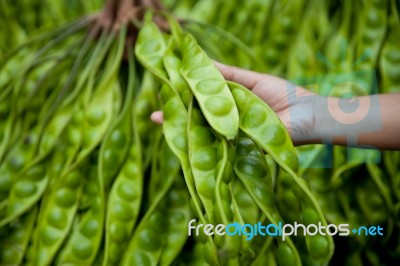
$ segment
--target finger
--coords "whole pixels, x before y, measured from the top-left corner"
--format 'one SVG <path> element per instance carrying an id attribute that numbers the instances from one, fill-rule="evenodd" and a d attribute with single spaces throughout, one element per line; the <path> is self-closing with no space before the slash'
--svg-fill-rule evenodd
<path id="1" fill-rule="evenodd" d="M 227 65 L 214 61 L 214 63 L 218 68 L 224 77 L 228 80 L 236 82 L 246 87 L 251 90 L 257 95 L 270 105 L 274 103 L 274 100 L 279 100 L 280 97 L 285 96 L 291 91 L 295 91 L 298 96 L 308 96 L 314 94 L 299 86 L 296 86 L 290 82 L 281 78 L 272 75 L 261 73 L 256 72 Z"/>
<path id="2" fill-rule="evenodd" d="M 248 70 L 242 69 L 240 68 L 227 65 L 214 61 L 214 63 L 218 68 L 224 77 L 226 79 L 240 84 L 251 90 L 260 82 L 268 77 L 269 77 L 269 75 L 263 74 Z"/>
<path id="3" fill-rule="evenodd" d="M 161 111 L 156 111 L 152 113 L 150 119 L 154 122 L 161 125 L 163 122 L 163 112 Z"/>

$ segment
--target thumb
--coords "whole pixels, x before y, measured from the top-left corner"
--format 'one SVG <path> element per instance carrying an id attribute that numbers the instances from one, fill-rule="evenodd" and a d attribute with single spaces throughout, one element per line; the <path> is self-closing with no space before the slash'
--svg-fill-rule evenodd
<path id="1" fill-rule="evenodd" d="M 163 122 L 163 112 L 161 111 L 156 111 L 151 114 L 150 119 L 154 122 L 161 125 Z"/>

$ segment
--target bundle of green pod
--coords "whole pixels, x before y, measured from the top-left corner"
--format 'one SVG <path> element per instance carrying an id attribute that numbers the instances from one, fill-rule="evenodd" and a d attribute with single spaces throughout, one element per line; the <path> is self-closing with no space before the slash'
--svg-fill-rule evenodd
<path id="1" fill-rule="evenodd" d="M 170 148 L 180 161 L 185 179 L 192 201 L 193 211 L 200 224 L 230 224 L 236 222 L 244 223 L 244 219 L 253 224 L 264 221 L 277 225 L 284 222 L 276 205 L 271 167 L 279 166 L 280 171 L 287 173 L 286 183 L 289 189 L 295 192 L 294 204 L 301 202 L 301 207 L 297 216 L 298 221 L 308 225 L 313 223 L 327 225 L 324 216 L 309 189 L 298 173 L 297 155 L 286 129 L 277 116 L 264 102 L 241 85 L 225 81 L 213 63 L 191 35 L 184 32 L 177 23 L 168 17 L 172 33 L 168 35 L 163 34 L 148 16 L 139 34 L 135 49 L 138 59 L 162 84 L 161 93 L 162 109 L 164 113 L 163 129 L 165 138 Z M 203 235 L 200 240 L 204 246 L 204 254 L 206 262 L 212 265 L 224 264 L 251 264 L 256 257 L 261 262 L 270 250 L 277 249 L 274 257 L 282 265 L 300 265 L 303 259 L 324 265 L 330 260 L 334 248 L 331 236 L 307 236 L 295 242 L 289 237 L 284 241 L 278 240 L 274 246 L 270 240 L 262 253 L 255 253 L 252 247 L 253 242 L 248 242 L 244 236 L 210 236 Z M 258 209 L 258 214 L 251 219 L 239 208 L 242 204 L 232 191 L 240 189 Z"/>
<path id="2" fill-rule="evenodd" d="M 321 1 L 317 0 L 297 1 L 232 1 L 227 5 L 225 1 L 193 0 L 177 1 L 170 0 L 165 2 L 183 17 L 202 21 L 201 27 L 195 27 L 190 24 L 185 25 L 199 40 L 205 51 L 217 60 L 237 66 L 274 74 L 282 77 L 324 96 L 350 97 L 381 93 L 399 92 L 399 40 L 399 0 L 347 1 Z M 379 151 L 375 149 L 334 147 L 327 140 L 328 145 L 311 145 L 296 147 L 300 163 L 300 172 L 310 185 L 310 189 L 316 197 L 328 221 L 335 224 L 348 223 L 355 227 L 362 225 L 369 226 L 379 225 L 385 228 L 385 237 L 378 238 L 352 235 L 346 240 L 334 238 L 338 245 L 345 247 L 340 251 L 347 256 L 334 256 L 334 263 L 341 264 L 361 265 L 365 263 L 375 265 L 387 264 L 400 257 L 398 246 L 399 219 L 398 176 L 400 162 L 397 151 Z M 282 210 L 292 209 L 301 210 L 301 205 L 291 203 L 295 196 L 282 182 L 276 182 L 276 191 L 278 207 Z M 294 221 L 295 217 L 292 212 L 286 212 L 283 218 Z M 224 29 L 217 28 L 208 24 L 215 24 Z M 214 50 L 225 51 L 219 53 Z"/>
<path id="3" fill-rule="evenodd" d="M 379 0 L 362 2 L 305 0 L 287 1 L 248 1 L 238 8 L 239 1 L 163 1 L 182 18 L 182 27 L 171 15 L 161 12 L 151 12 L 135 17 L 132 24 L 126 25 L 128 18 L 110 29 L 93 15 L 54 29 L 40 32 L 16 50 L 8 51 L 18 43 L 23 42 L 34 28 L 93 9 L 92 2 L 75 0 L 67 3 L 80 6 L 64 12 L 63 5 L 46 7 L 45 2 L 18 1 L 13 10 L 7 2 L 0 2 L 0 18 L 10 23 L 13 38 L 0 38 L 0 127 L 0 265 L 302 265 L 325 265 L 329 263 L 360 265 L 367 262 L 376 266 L 399 257 L 398 242 L 400 205 L 399 152 L 384 152 L 381 164 L 365 164 L 369 160 L 376 162 L 379 152 L 318 145 L 294 148 L 285 128 L 275 113 L 261 100 L 242 86 L 225 80 L 209 58 L 282 76 L 324 95 L 362 95 L 377 93 L 375 83 L 381 84 L 382 92 L 398 91 L 399 48 L 397 38 L 400 27 L 397 7 L 394 1 Z M 259 234 L 253 226 L 270 224 L 279 227 L 296 222 L 308 226 L 346 223 L 353 227 L 379 225 L 385 227 L 385 237 L 379 239 L 354 236 L 344 238 L 328 235 L 304 235 L 301 226 L 297 236 L 271 236 Z M 40 4 L 41 15 L 49 12 L 54 18 L 28 16 L 12 20 L 17 8 Z M 209 224 L 235 225 L 236 235 L 205 234 L 204 227 Z M 151 112 L 161 109 L 165 114 L 162 127 L 150 122 Z M 110 1 L 122 4 L 153 1 Z M 361 13 L 355 24 L 351 23 L 358 9 Z M 346 48 L 352 52 L 337 52 L 336 47 Z M 325 158 L 331 159 L 331 166 L 326 166 Z M 344 84 L 347 78 L 357 85 Z M 377 78 L 370 74 L 375 70 L 379 72 Z M 11 35 L 6 31 L 0 31 L 4 36 Z M 334 244 L 341 252 L 334 253 Z"/>
<path id="4" fill-rule="evenodd" d="M 288 175 L 287 183 L 302 203 L 302 209 L 307 215 L 298 212 L 298 220 L 306 224 L 322 222 L 326 226 L 326 221 L 311 192 L 299 176 L 296 153 L 286 129 L 272 110 L 257 97 L 238 84 L 227 83 L 191 34 L 185 32 L 172 17 L 165 15 L 172 33 L 163 33 L 153 21 L 152 13 L 147 13 L 134 48 L 127 44 L 127 26 L 121 25 L 117 33 L 95 25 L 95 17 L 85 18 L 51 31 L 40 34 L 19 48 L 6 55 L 1 62 L 2 83 L 1 97 L 0 204 L 0 263 L 4 265 L 118 265 L 167 265 L 183 259 L 179 254 L 193 245 L 203 250 L 202 261 L 212 265 L 250 264 L 254 261 L 277 260 L 281 265 L 299 264 L 305 259 L 324 264 L 330 260 L 334 248 L 331 236 L 307 236 L 295 242 L 290 236 L 283 240 L 269 238 L 260 250 L 259 243 L 264 241 L 258 237 L 249 242 L 245 236 L 207 236 L 203 234 L 191 240 L 192 244 L 187 247 L 187 223 L 194 217 L 201 223 L 223 224 L 268 222 L 277 225 L 285 222 L 275 203 L 273 173 L 278 167 Z M 149 119 L 150 113 L 159 107 L 164 111 L 163 134 Z M 23 61 L 24 68 L 14 63 Z M 255 208 L 249 209 L 246 202 Z M 138 68 L 138 61 L 144 66 Z"/>
<path id="5" fill-rule="evenodd" d="M 53 2 L 55 1 L 44 0 L 40 1 L 36 0 L 2 0 L 0 3 L 0 22 L 3 26 L 0 32 L 0 58 L 10 50 L 24 43 L 31 35 L 39 30 L 48 29 L 84 15 L 94 12 L 101 8 L 102 1 L 98 0 L 85 1 L 79 0 L 59 1 Z"/>

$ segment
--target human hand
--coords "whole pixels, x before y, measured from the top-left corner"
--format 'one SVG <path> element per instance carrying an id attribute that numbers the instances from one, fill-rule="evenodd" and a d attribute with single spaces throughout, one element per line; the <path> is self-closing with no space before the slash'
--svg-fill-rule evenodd
<path id="1" fill-rule="evenodd" d="M 252 91 L 272 108 L 277 114 L 288 130 L 295 145 L 304 144 L 327 143 L 338 145 L 358 147 L 374 147 L 380 149 L 400 149 L 400 141 L 398 137 L 400 130 L 400 121 L 395 114 L 400 113 L 400 93 L 374 95 L 344 99 L 333 97 L 326 97 L 320 96 L 280 78 L 218 63 L 215 63 L 225 78 L 241 84 Z"/>
<path id="2" fill-rule="evenodd" d="M 305 96 L 316 96 L 302 87 L 296 86 L 285 80 L 271 75 L 259 73 L 215 62 L 216 65 L 226 80 L 229 80 L 240 84 L 249 89 L 269 105 L 277 114 L 288 130 L 295 144 L 300 144 L 305 139 L 309 140 L 314 132 L 314 116 L 313 99 L 316 97 L 302 97 Z M 158 111 L 151 114 L 151 119 L 155 122 L 161 124 L 163 119 L 162 112 Z"/>

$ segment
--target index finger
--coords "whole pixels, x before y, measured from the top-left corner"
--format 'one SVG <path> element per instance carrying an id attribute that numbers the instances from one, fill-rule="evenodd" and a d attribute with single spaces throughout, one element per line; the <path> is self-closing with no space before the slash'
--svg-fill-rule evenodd
<path id="1" fill-rule="evenodd" d="M 262 80 L 266 78 L 267 75 L 248 70 L 243 69 L 232 66 L 227 65 L 214 61 L 214 63 L 220 71 L 226 80 L 229 80 L 240 84 L 251 90 L 255 87 L 257 83 L 261 82 Z"/>

